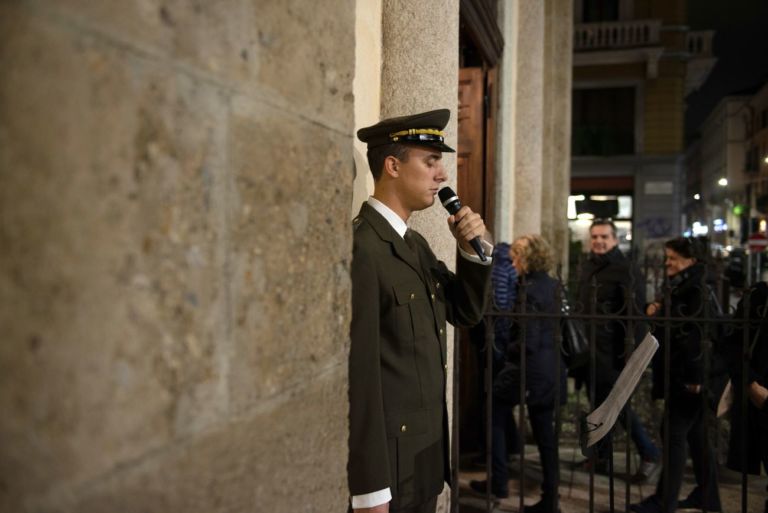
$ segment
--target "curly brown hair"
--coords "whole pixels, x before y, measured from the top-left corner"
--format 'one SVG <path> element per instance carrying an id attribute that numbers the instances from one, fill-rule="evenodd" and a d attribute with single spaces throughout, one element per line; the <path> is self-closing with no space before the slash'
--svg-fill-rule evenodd
<path id="1" fill-rule="evenodd" d="M 518 272 L 527 273 L 539 271 L 544 272 L 549 272 L 553 269 L 554 261 L 552 251 L 550 245 L 539 235 L 533 233 L 528 235 L 524 235 L 515 239 L 510 249 L 511 253 L 519 257 L 523 261 L 524 269 L 518 269 Z"/>

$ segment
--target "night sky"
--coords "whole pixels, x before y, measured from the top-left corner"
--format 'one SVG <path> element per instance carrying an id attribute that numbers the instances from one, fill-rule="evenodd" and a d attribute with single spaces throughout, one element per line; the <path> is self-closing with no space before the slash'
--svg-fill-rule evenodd
<path id="1" fill-rule="evenodd" d="M 716 30 L 713 45 L 713 51 L 718 60 L 709 77 L 702 87 L 687 97 L 686 126 L 686 135 L 689 140 L 695 136 L 702 122 L 724 96 L 753 89 L 768 80 L 768 0 L 688 0 L 689 23 L 691 30 Z"/>

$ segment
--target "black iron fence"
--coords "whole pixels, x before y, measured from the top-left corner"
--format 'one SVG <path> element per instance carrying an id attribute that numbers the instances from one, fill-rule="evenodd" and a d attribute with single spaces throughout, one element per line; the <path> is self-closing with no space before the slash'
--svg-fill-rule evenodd
<path id="1" fill-rule="evenodd" d="M 580 324 L 587 343 L 586 363 L 578 369 L 568 369 L 570 379 L 580 381 L 586 387 L 588 403 L 574 407 L 582 412 L 564 417 L 564 412 L 574 411 L 573 397 L 563 406 L 560 399 L 567 391 L 556 385 L 553 400 L 558 482 L 562 486 L 559 445 L 582 443 L 590 426 L 583 421 L 586 413 L 595 409 L 603 398 L 596 395 L 597 373 L 605 371 L 597 363 L 604 348 L 598 343 L 607 328 L 620 340 L 624 352 L 619 354 L 626 364 L 645 333 L 649 332 L 662 342 L 643 379 L 656 379 L 656 392 L 661 396 L 663 407 L 653 406 L 663 412 L 658 426 L 646 425 L 648 431 L 661 433 L 661 496 L 668 495 L 667 490 L 675 487 L 675 469 L 670 469 L 671 451 L 680 451 L 668 443 L 672 431 L 680 428 L 670 425 L 670 408 L 680 404 L 678 385 L 684 382 L 689 401 L 699 401 L 706 441 L 700 454 L 691 454 L 698 471 L 724 458 L 723 443 L 738 443 L 738 447 L 727 447 L 729 455 L 740 454 L 743 463 L 759 443 L 748 427 L 752 422 L 748 395 L 750 361 L 755 345 L 768 344 L 765 321 L 766 304 L 756 305 L 752 288 L 736 289 L 729 286 L 716 263 L 708 263 L 707 269 L 689 291 L 689 297 L 698 298 L 695 305 L 681 304 L 679 283 L 666 278 L 662 261 L 646 259 L 641 277 L 630 276 L 619 306 L 601 304 L 598 300 L 601 285 L 593 279 L 589 284 L 578 284 L 572 279 L 567 288 L 560 278 L 554 294 L 555 310 L 543 311 L 531 308 L 526 298 L 529 284 L 523 276 L 518 287 L 516 306 L 513 310 L 502 311 L 492 306 L 484 317 L 484 339 L 479 350 L 485 362 L 483 376 L 460 376 L 461 363 L 456 359 L 454 371 L 454 414 L 459 415 L 458 392 L 461 379 L 482 379 L 485 405 L 485 511 L 492 511 L 499 505 L 491 489 L 492 419 L 494 382 L 497 378 L 499 353 L 510 354 L 518 371 L 517 404 L 526 405 L 527 360 L 526 342 L 531 335 L 525 331 L 533 318 L 551 325 L 555 358 L 552 366 L 557 377 L 565 364 L 564 343 L 566 320 Z M 584 490 L 588 495 L 588 511 L 630 511 L 630 504 L 638 502 L 638 495 L 631 492 L 630 470 L 637 465 L 638 456 L 631 442 L 632 426 L 630 415 L 624 415 L 619 422 L 626 434 L 623 458 L 624 474 L 616 476 L 612 450 L 607 462 L 608 498 L 596 499 L 595 477 L 598 461 L 595 448 L 584 451 L 585 468 L 589 469 L 589 481 Z M 537 494 L 527 493 L 525 449 L 520 446 L 516 490 L 510 498 L 522 510 L 525 502 L 535 502 Z M 693 344 L 684 358 L 692 358 L 700 380 L 678 376 L 681 346 Z M 501 347 L 496 340 L 496 324 L 503 320 L 511 324 L 514 332 L 509 342 L 515 349 Z M 748 470 L 742 464 L 739 511 L 745 513 L 757 504 L 748 504 Z M 454 422 L 453 442 L 454 482 L 459 483 L 459 463 L 463 455 L 459 443 L 458 422 Z M 517 416 L 520 445 L 525 445 L 527 426 L 524 407 L 519 407 Z M 722 418 L 716 415 L 717 408 L 723 409 L 729 397 L 736 397 L 738 402 Z M 460 495 L 467 491 L 453 486 L 452 511 L 459 511 Z M 706 498 L 716 484 L 703 479 L 701 491 Z M 645 302 L 637 293 L 637 278 L 648 293 Z M 661 306 L 650 316 L 646 305 L 655 301 Z M 643 496 L 651 495 L 655 489 L 652 483 L 646 483 Z M 637 402 L 639 392 L 635 391 L 625 405 L 630 406 Z M 564 425 L 579 438 L 564 435 Z M 586 302 L 573 293 L 581 288 Z M 704 502 L 698 509 L 717 508 Z M 735 429 L 729 440 L 722 433 Z M 730 378 L 730 393 L 723 393 Z M 560 307 L 566 302 L 570 304 L 568 310 Z M 619 507 L 614 499 L 623 497 Z M 641 403 L 653 404 L 643 397 Z"/>

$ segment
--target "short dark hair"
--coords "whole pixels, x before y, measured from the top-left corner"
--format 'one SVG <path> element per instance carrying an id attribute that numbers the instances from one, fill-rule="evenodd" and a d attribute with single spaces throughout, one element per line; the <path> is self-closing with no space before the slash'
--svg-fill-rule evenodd
<path id="1" fill-rule="evenodd" d="M 701 256 L 697 241 L 687 237 L 676 237 L 678 238 L 671 239 L 665 242 L 665 247 L 675 252 L 684 258 L 694 258 L 698 260 Z"/>
<path id="2" fill-rule="evenodd" d="M 615 225 L 613 221 L 609 218 L 595 218 L 589 227 L 590 234 L 593 227 L 598 226 L 610 226 L 612 233 L 613 237 L 617 239 L 617 230 Z"/>
<path id="3" fill-rule="evenodd" d="M 382 174 L 385 159 L 389 156 L 393 156 L 403 162 L 407 162 L 409 155 L 409 149 L 406 145 L 399 143 L 391 143 L 367 149 L 367 159 L 374 181 L 378 181 Z"/>

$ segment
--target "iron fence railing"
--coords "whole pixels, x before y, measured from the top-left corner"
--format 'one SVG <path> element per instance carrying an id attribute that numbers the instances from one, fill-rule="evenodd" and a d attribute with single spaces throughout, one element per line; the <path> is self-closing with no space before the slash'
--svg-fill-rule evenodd
<path id="1" fill-rule="evenodd" d="M 728 422 L 728 418 L 718 419 L 707 401 L 714 395 L 713 371 L 715 367 L 726 369 L 731 375 L 740 376 L 741 382 L 731 384 L 746 392 L 750 352 L 755 332 L 762 320 L 750 317 L 750 295 L 748 289 L 731 290 L 716 265 L 709 263 L 710 270 L 697 285 L 702 301 L 695 311 L 684 312 L 671 310 L 674 288 L 664 276 L 660 261 L 647 260 L 644 264 L 642 278 L 649 292 L 666 306 L 664 310 L 651 317 L 645 313 L 645 304 L 639 304 L 632 285 L 624 288 L 624 307 L 606 313 L 597 302 L 598 283 L 590 283 L 589 304 L 581 304 L 572 297 L 569 318 L 583 322 L 589 342 L 589 357 L 587 386 L 590 410 L 596 408 L 595 384 L 598 378 L 596 332 L 607 323 L 621 328 L 624 334 L 624 362 L 628 360 L 638 341 L 637 331 L 649 331 L 665 341 L 659 350 L 663 356 L 664 367 L 655 369 L 663 374 L 662 470 L 669 469 L 670 459 L 670 378 L 671 334 L 694 332 L 701 345 L 700 357 L 703 370 L 702 389 L 698 395 L 704 416 L 704 432 L 709 436 L 715 434 L 714 446 L 719 447 L 720 433 Z M 527 284 L 523 276 L 518 289 L 518 307 L 514 310 L 502 311 L 492 306 L 484 317 L 485 329 L 484 352 L 485 372 L 482 378 L 485 397 L 486 512 L 494 511 L 495 504 L 491 491 L 492 418 L 493 402 L 493 358 L 495 346 L 495 321 L 504 318 L 519 327 L 513 343 L 518 344 L 519 385 L 519 405 L 526 405 L 526 319 L 541 319 L 553 323 L 553 343 L 556 356 L 562 353 L 564 312 L 558 307 L 556 314 L 526 310 Z M 634 463 L 634 449 L 631 440 L 632 426 L 628 415 L 623 416 L 623 426 L 626 436 L 624 463 L 623 505 L 619 510 L 615 502 L 617 489 L 612 452 L 608 462 L 608 504 L 597 504 L 595 497 L 595 451 L 590 456 L 588 492 L 590 513 L 601 511 L 628 511 L 632 501 L 630 471 Z M 561 390 L 559 384 L 555 388 L 554 425 L 558 458 L 557 477 L 560 485 L 559 446 L 562 440 L 563 422 L 575 422 L 572 418 L 564 419 L 560 398 Z M 523 509 L 526 486 L 526 452 L 520 449 L 517 504 Z M 459 422 L 454 421 L 453 438 L 454 483 L 458 483 L 460 454 L 458 430 Z M 748 475 L 744 464 L 741 476 L 740 512 L 748 512 Z M 458 396 L 460 363 L 456 357 L 454 364 L 454 420 L 458 414 Z M 525 406 L 518 406 L 518 422 L 520 444 L 524 445 L 526 438 Z M 740 424 L 744 430 L 748 424 L 747 393 L 740 393 Z M 560 306 L 567 290 L 575 291 L 578 285 L 572 282 L 567 289 L 560 280 L 556 292 L 555 303 Z M 745 431 L 738 436 L 743 463 L 750 448 L 749 434 Z M 451 512 L 459 511 L 459 485 L 453 487 Z M 741 316 L 734 316 L 735 302 L 740 297 L 745 299 Z M 670 473 L 666 470 L 662 487 L 669 487 Z M 554 362 L 558 377 L 562 360 L 558 357 Z M 710 456 L 705 450 L 700 456 L 706 465 Z M 645 426 L 650 431 L 656 431 L 657 426 Z M 765 317 L 765 305 L 758 311 Z M 626 404 L 631 405 L 637 390 Z M 768 342 L 768 332 L 762 338 Z"/>

